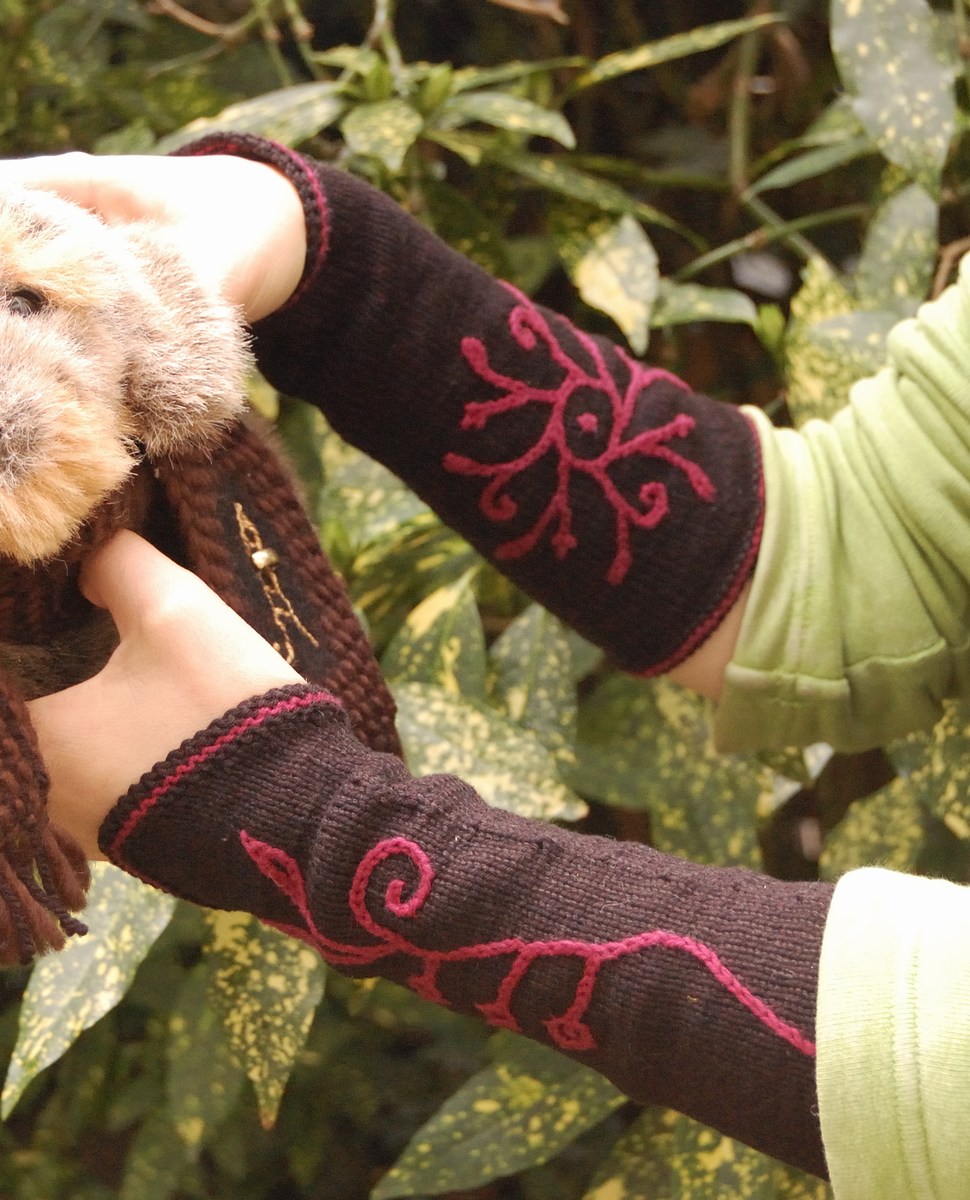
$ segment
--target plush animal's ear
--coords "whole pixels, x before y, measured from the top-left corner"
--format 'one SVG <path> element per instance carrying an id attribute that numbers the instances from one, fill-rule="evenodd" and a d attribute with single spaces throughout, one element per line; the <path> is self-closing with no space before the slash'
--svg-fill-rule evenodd
<path id="1" fill-rule="evenodd" d="M 118 318 L 124 328 L 128 352 L 127 403 L 133 416 L 136 435 L 151 458 L 211 444 L 225 424 L 238 418 L 244 410 L 246 377 L 251 366 L 248 334 L 240 312 L 205 289 L 181 254 L 153 227 L 134 226 L 124 234 L 139 272 L 129 296 L 119 297 Z"/>

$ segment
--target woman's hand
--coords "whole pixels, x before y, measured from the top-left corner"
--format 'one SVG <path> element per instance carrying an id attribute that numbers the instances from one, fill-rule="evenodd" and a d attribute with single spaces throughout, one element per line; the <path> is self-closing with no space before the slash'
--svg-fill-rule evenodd
<path id="1" fill-rule="evenodd" d="M 195 576 L 179 567 L 134 533 L 123 531 L 92 555 L 83 572 L 82 587 L 89 599 L 109 611 L 120 633 L 120 644 L 101 673 L 81 684 L 28 705 L 51 781 L 50 813 L 54 821 L 74 835 L 91 858 L 100 857 L 96 841 L 100 825 L 115 801 L 142 775 L 186 739 L 248 697 L 301 680 L 295 671 L 254 631 Z"/>
<path id="2" fill-rule="evenodd" d="M 280 308 L 296 288 L 302 274 L 306 252 L 306 231 L 302 206 L 295 187 L 271 166 L 227 154 L 186 158 L 144 155 L 106 156 L 70 153 L 62 155 L 0 161 L 0 184 L 33 187 L 51 191 L 99 214 L 109 225 L 149 219 L 167 228 L 187 259 L 195 265 L 203 282 L 241 308 L 251 322 Z"/>

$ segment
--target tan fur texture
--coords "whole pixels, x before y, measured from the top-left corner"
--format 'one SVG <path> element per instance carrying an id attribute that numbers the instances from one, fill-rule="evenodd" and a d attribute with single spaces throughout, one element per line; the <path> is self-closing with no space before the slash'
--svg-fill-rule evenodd
<path id="1" fill-rule="evenodd" d="M 0 195 L 0 554 L 24 565 L 56 557 L 99 503 L 126 481 L 143 452 L 154 457 L 209 443 L 221 427 L 241 414 L 249 357 L 240 317 L 231 307 L 206 292 L 160 231 L 152 226 L 107 227 L 91 213 L 43 192 L 7 191 Z"/>

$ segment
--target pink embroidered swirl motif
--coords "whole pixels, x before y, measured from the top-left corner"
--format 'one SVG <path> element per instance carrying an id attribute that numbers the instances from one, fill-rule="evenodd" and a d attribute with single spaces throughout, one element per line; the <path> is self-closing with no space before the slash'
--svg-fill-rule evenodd
<path id="1" fill-rule="evenodd" d="M 429 950 L 380 923 L 367 908 L 367 895 L 375 869 L 390 858 L 403 858 L 412 880 L 393 877 L 383 895 L 384 908 L 396 918 L 416 918 L 430 895 L 436 873 L 427 855 L 414 841 L 400 837 L 383 840 L 367 853 L 356 869 L 349 895 L 349 908 L 359 928 L 375 940 L 370 944 L 357 946 L 333 941 L 319 931 L 310 912 L 301 871 L 291 856 L 241 831 L 240 841 L 254 865 L 290 899 L 305 924 L 275 926 L 315 947 L 326 961 L 336 966 L 366 966 L 399 953 L 415 959 L 422 969 L 408 978 L 407 985 L 423 997 L 443 1005 L 449 1004 L 436 982 L 442 965 L 503 957 L 512 960 L 492 1001 L 475 1006 L 491 1025 L 517 1031 L 521 1030 L 512 1012 L 514 993 L 534 963 L 542 959 L 568 957 L 581 961 L 583 970 L 567 1009 L 543 1021 L 551 1042 L 562 1050 L 584 1051 L 596 1048 L 594 1035 L 584 1020 L 603 965 L 659 946 L 693 955 L 730 994 L 770 1030 L 806 1056 L 815 1056 L 815 1045 L 740 982 L 711 948 L 692 938 L 662 930 L 654 930 L 611 942 L 593 943 L 570 939 L 530 941 L 514 937 L 442 951 Z"/>
<path id="2" fill-rule="evenodd" d="M 687 392 L 686 384 L 661 368 L 647 368 L 615 348 L 629 375 L 623 392 L 608 368 L 601 348 L 591 336 L 569 326 L 594 367 L 589 371 L 567 352 L 548 322 L 527 297 L 506 284 L 519 302 L 509 313 L 509 329 L 516 343 L 526 351 L 536 350 L 540 342 L 564 373 L 556 388 L 539 388 L 493 369 L 485 345 L 474 336 L 462 339 L 462 354 L 478 377 L 504 393 L 491 400 L 467 403 L 461 423 L 463 429 L 483 429 L 492 417 L 534 405 L 546 405 L 549 414 L 539 438 L 521 454 L 504 462 L 484 463 L 454 452 L 444 455 L 443 468 L 456 474 L 488 480 L 478 504 L 483 514 L 494 523 L 506 523 L 518 513 L 518 502 L 506 491 L 513 480 L 550 453 L 557 455 L 556 484 L 546 506 L 527 532 L 498 546 L 496 558 L 510 561 L 531 552 L 552 524 L 551 544 L 556 557 L 562 559 L 577 546 L 569 488 L 574 472 L 594 480 L 615 518 L 615 554 L 605 578 L 613 585 L 621 584 L 631 566 L 630 534 L 632 528 L 654 529 L 669 512 L 668 488 L 660 481 L 642 483 L 634 500 L 622 494 L 609 472 L 614 463 L 637 456 L 662 460 L 683 473 L 695 495 L 707 503 L 715 500 L 715 486 L 701 467 L 670 448 L 670 441 L 687 436 L 695 426 L 694 418 L 683 412 L 664 424 L 628 436 L 640 393 L 661 379 Z M 581 388 L 606 399 L 611 422 L 600 451 L 586 458 L 570 447 L 568 407 Z M 599 434 L 600 416 L 586 408 L 574 417 L 575 425 L 585 435 Z"/>

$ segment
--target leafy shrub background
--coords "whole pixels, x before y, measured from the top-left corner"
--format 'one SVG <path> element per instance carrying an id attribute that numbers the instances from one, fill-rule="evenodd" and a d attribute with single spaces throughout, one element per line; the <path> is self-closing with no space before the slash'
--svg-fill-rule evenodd
<path id="1" fill-rule="evenodd" d="M 469 256 L 587 325 L 623 339 L 727 403 L 758 402 L 783 424 L 835 411 L 853 381 L 879 364 L 886 330 L 950 278 L 967 236 L 967 14 L 964 0 L 932 7 L 918 0 L 370 0 L 0 1 L 0 152 L 162 152 L 208 128 L 242 128 L 274 136 L 365 175 Z M 91 900 L 92 937 L 34 969 L 0 975 L 0 1044 L 9 1061 L 0 1107 L 0 1195 L 11 1200 L 347 1199 L 442 1195 L 490 1200 L 618 1200 L 733 1197 L 821 1199 L 828 1189 L 668 1111 L 635 1109 L 599 1077 L 551 1052 L 431 1007 L 388 984 L 345 982 L 308 952 L 239 915 L 203 913 L 100 868 Z M 348 581 L 394 688 L 412 769 L 456 770 L 495 804 L 709 861 L 765 868 L 785 878 L 830 877 L 865 861 L 968 879 L 970 711 L 955 704 L 933 733 L 860 756 L 832 755 L 827 746 L 760 759 L 714 755 L 705 707 L 668 683 L 639 683 L 610 671 L 595 651 L 503 581 L 393 477 L 337 440 L 315 413 L 253 381 L 253 402 L 277 420 L 298 462 L 327 548 Z"/>

